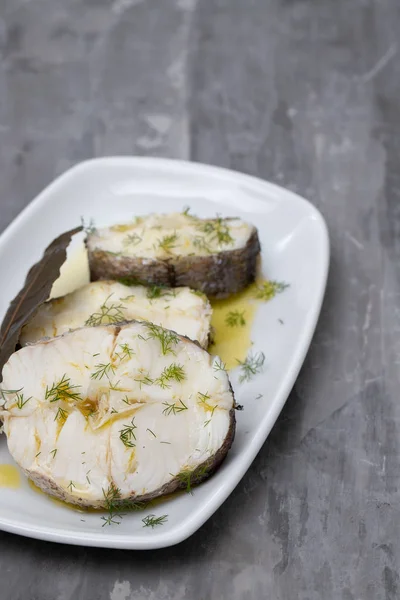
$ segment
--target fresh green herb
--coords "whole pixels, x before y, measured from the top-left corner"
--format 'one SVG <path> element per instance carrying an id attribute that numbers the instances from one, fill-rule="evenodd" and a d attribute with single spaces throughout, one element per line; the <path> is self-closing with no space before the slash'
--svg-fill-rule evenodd
<path id="1" fill-rule="evenodd" d="M 210 246 L 207 242 L 204 236 L 195 236 L 192 242 L 194 247 L 201 251 L 204 251 L 210 254 L 212 253 L 212 250 Z"/>
<path id="2" fill-rule="evenodd" d="M 239 382 L 249 381 L 253 376 L 262 371 L 265 360 L 265 356 L 263 352 L 260 352 L 255 354 L 249 353 L 245 361 L 241 361 L 237 360 L 241 368 L 242 373 L 239 378 Z"/>
<path id="3" fill-rule="evenodd" d="M 23 390 L 23 386 L 19 389 L 14 390 L 8 389 L 4 389 L 0 388 L 0 394 L 3 400 L 6 401 L 8 401 L 7 400 L 6 396 L 8 395 L 17 394 Z"/>
<path id="4" fill-rule="evenodd" d="M 18 408 L 21 409 L 22 409 L 25 404 L 32 398 L 32 396 L 24 400 L 24 396 L 21 392 L 21 394 L 17 393 L 17 401 L 16 403 Z"/>
<path id="5" fill-rule="evenodd" d="M 264 301 L 268 301 L 275 297 L 277 294 L 281 293 L 289 287 L 289 284 L 272 280 L 270 281 L 265 281 L 258 285 L 257 284 L 255 295 L 256 298 Z"/>
<path id="6" fill-rule="evenodd" d="M 111 414 L 118 414 L 118 411 L 114 408 L 113 407 L 110 413 Z"/>
<path id="7" fill-rule="evenodd" d="M 55 422 L 58 418 L 60 421 L 64 421 L 67 419 L 68 413 L 67 411 L 60 407 L 58 409 L 55 417 L 54 420 Z"/>
<path id="8" fill-rule="evenodd" d="M 168 520 L 168 515 L 163 515 L 159 517 L 157 517 L 153 514 L 151 514 L 147 516 L 141 521 L 144 523 L 143 527 L 150 527 L 154 528 L 155 526 L 162 525 Z"/>
<path id="9" fill-rule="evenodd" d="M 132 442 L 136 440 L 136 436 L 134 432 L 134 431 L 137 427 L 134 423 L 134 416 L 131 421 L 131 424 L 129 425 L 124 424 L 124 429 L 123 429 L 119 431 L 121 440 L 126 447 L 135 447 L 135 443 Z"/>
<path id="10" fill-rule="evenodd" d="M 192 494 L 192 486 L 204 477 L 207 472 L 208 468 L 206 465 L 201 465 L 203 466 L 198 467 L 193 470 L 185 469 L 178 473 L 176 476 L 185 489 L 186 492 Z"/>
<path id="11" fill-rule="evenodd" d="M 121 302 L 124 302 L 134 300 L 136 296 L 132 294 L 122 298 L 120 298 Z"/>
<path id="12" fill-rule="evenodd" d="M 146 430 L 155 438 L 157 437 L 151 429 L 147 428 Z"/>
<path id="13" fill-rule="evenodd" d="M 69 378 L 65 373 L 58 382 L 53 384 L 51 388 L 46 385 L 45 399 L 51 402 L 62 401 L 68 401 L 73 400 L 78 401 L 82 400 L 81 394 L 73 390 L 79 389 L 82 386 L 76 385 L 72 385 Z"/>
<path id="14" fill-rule="evenodd" d="M 179 342 L 178 336 L 172 331 L 163 328 L 156 325 L 152 323 L 146 323 L 146 326 L 149 332 L 149 339 L 158 339 L 161 345 L 162 354 L 165 355 L 169 353 L 174 354 L 173 347 L 175 345 Z"/>
<path id="15" fill-rule="evenodd" d="M 35 456 L 35 458 L 39 456 L 41 454 L 40 450 Z"/>
<path id="16" fill-rule="evenodd" d="M 205 300 L 207 300 L 207 296 L 201 291 L 200 290 L 196 290 L 190 289 L 190 292 L 195 295 Z"/>
<path id="17" fill-rule="evenodd" d="M 214 362 L 213 365 L 213 369 L 216 371 L 224 371 L 226 370 L 226 366 L 221 359 L 217 357 Z"/>
<path id="18" fill-rule="evenodd" d="M 197 395 L 200 403 L 205 404 L 207 404 L 208 400 L 212 399 L 211 398 L 207 391 L 204 395 L 204 393 L 198 392 Z"/>
<path id="19" fill-rule="evenodd" d="M 172 445 L 171 444 L 171 443 L 166 441 L 162 441 L 159 443 L 164 444 Z"/>
<path id="20" fill-rule="evenodd" d="M 260 395 L 259 393 L 256 397 L 256 400 L 261 399 L 263 396 L 264 395 L 260 393 Z"/>
<path id="21" fill-rule="evenodd" d="M 126 404 L 129 405 L 131 404 L 130 400 L 127 395 L 127 393 L 123 399 L 122 397 L 122 401 Z"/>
<path id="22" fill-rule="evenodd" d="M 204 426 L 205 427 L 210 423 L 212 418 L 215 411 L 218 407 L 218 405 L 216 405 L 212 408 L 211 413 L 211 415 L 209 419 L 205 421 Z"/>
<path id="23" fill-rule="evenodd" d="M 136 246 L 142 242 L 142 238 L 136 233 L 132 233 L 134 234 L 129 234 L 124 238 L 122 242 L 125 247 L 127 247 L 132 246 L 132 247 Z"/>
<path id="24" fill-rule="evenodd" d="M 112 482 L 107 490 L 102 489 L 105 502 L 105 507 L 109 514 L 107 517 L 102 516 L 103 524 L 103 528 L 105 525 L 120 524 L 121 521 L 124 515 L 123 510 L 128 510 L 133 511 L 145 509 L 148 503 L 144 502 L 137 502 L 129 500 L 121 500 L 121 490 Z"/>
<path id="25" fill-rule="evenodd" d="M 110 294 L 101 306 L 99 312 L 94 312 L 85 322 L 85 326 L 96 326 L 104 324 L 109 324 L 121 322 L 126 318 L 123 311 L 127 308 L 123 304 L 119 304 L 115 303 L 111 304 L 108 303 L 110 299 L 113 294 Z"/>
<path id="26" fill-rule="evenodd" d="M 98 369 L 91 374 L 91 379 L 95 379 L 97 380 L 101 379 L 105 376 L 106 376 L 108 380 L 110 377 L 110 373 L 114 374 L 115 372 L 115 367 L 111 362 L 109 363 L 100 363 L 95 365 L 95 369 Z"/>
<path id="27" fill-rule="evenodd" d="M 109 383 L 110 390 L 116 391 L 120 391 L 121 392 L 125 390 L 123 389 L 118 387 L 120 380 L 119 380 L 115 383 Z"/>
<path id="28" fill-rule="evenodd" d="M 51 452 L 50 450 L 50 454 L 53 454 L 53 460 L 55 457 L 57 452 L 57 448 L 53 449 Z"/>
<path id="29" fill-rule="evenodd" d="M 158 241 L 158 247 L 164 251 L 166 253 L 171 253 L 171 250 L 175 248 L 176 247 L 176 243 L 178 239 L 178 236 L 175 232 L 174 234 L 168 235 L 165 236 Z"/>
<path id="30" fill-rule="evenodd" d="M 176 414 L 188 409 L 188 408 L 180 398 L 178 402 L 179 403 L 173 403 L 163 402 L 163 405 L 167 407 L 163 410 L 163 414 L 167 416 L 171 414 L 177 415 Z"/>
<path id="31" fill-rule="evenodd" d="M 173 363 L 167 367 L 165 367 L 160 376 L 153 382 L 159 385 L 162 389 L 166 389 L 172 387 L 168 384 L 173 380 L 179 382 L 183 381 L 186 378 L 184 369 L 182 365 L 175 363 Z"/>
<path id="32" fill-rule="evenodd" d="M 72 493 L 72 489 L 76 487 L 74 483 L 72 482 L 74 481 L 70 481 L 69 485 L 67 486 L 67 490 L 68 488 Z"/>
<path id="33" fill-rule="evenodd" d="M 190 206 L 184 206 L 182 212 L 183 215 L 188 216 L 193 216 L 191 215 L 190 214 L 190 210 L 191 210 Z"/>
<path id="34" fill-rule="evenodd" d="M 246 323 L 244 316 L 245 311 L 239 312 L 241 311 L 235 310 L 237 311 L 231 311 L 226 315 L 225 322 L 228 326 L 233 327 L 244 326 Z"/>
<path id="35" fill-rule="evenodd" d="M 96 357 L 100 355 L 100 353 L 97 353 L 92 355 L 94 357 Z"/>
<path id="36" fill-rule="evenodd" d="M 283 320 L 279 318 L 278 320 L 281 325 L 285 324 L 284 323 L 284 321 Z"/>
<path id="37" fill-rule="evenodd" d="M 90 480 L 88 476 L 91 471 L 90 469 L 86 474 L 86 479 L 89 485 L 91 484 Z"/>
<path id="38" fill-rule="evenodd" d="M 227 224 L 226 220 L 218 216 L 215 219 L 203 221 L 200 225 L 200 229 L 209 236 L 211 241 L 215 241 L 221 245 L 228 245 L 233 243 L 234 241 L 233 237 L 230 234 L 230 230 Z"/>
<path id="39" fill-rule="evenodd" d="M 119 347 L 121 350 L 119 353 L 115 352 L 115 353 L 118 358 L 120 362 L 122 362 L 131 358 L 135 353 L 130 346 L 126 343 L 122 344 L 120 344 Z"/>
<path id="40" fill-rule="evenodd" d="M 152 284 L 147 287 L 147 289 L 146 294 L 148 299 L 150 299 L 150 300 L 172 295 L 172 290 L 163 286 L 155 285 L 157 284 Z"/>
<path id="41" fill-rule="evenodd" d="M 139 385 L 140 389 L 142 388 L 142 385 L 151 385 L 155 382 L 149 377 L 149 372 L 146 373 L 143 369 L 140 369 L 138 373 L 139 377 L 133 379 L 140 384 Z"/>
<path id="42" fill-rule="evenodd" d="M 119 508 L 118 503 L 119 498 L 120 500 L 121 494 L 120 489 L 112 482 L 107 490 L 102 489 L 105 502 L 105 506 L 108 512 L 108 517 L 101 517 L 104 522 L 102 526 L 114 524 L 120 524 L 121 520 L 123 516 L 117 509 Z"/>

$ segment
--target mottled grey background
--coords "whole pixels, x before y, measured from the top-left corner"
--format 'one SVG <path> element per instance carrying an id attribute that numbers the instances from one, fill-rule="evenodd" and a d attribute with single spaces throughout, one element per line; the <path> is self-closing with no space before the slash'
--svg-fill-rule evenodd
<path id="1" fill-rule="evenodd" d="M 204 600 L 224 598 L 231 600 L 394 600 L 399 598 L 400 523 L 399 519 L 400 381 L 400 2 L 394 0 L 0 0 L 0 223 L 2 229 L 53 177 L 78 161 L 93 156 L 120 154 L 157 155 L 193 159 L 230 167 L 267 178 L 299 192 L 319 207 L 327 219 L 332 243 L 332 264 L 325 303 L 310 353 L 280 419 L 249 472 L 222 508 L 191 539 L 174 548 L 146 553 L 66 547 L 0 533 L 1 598 L 16 600 Z"/>

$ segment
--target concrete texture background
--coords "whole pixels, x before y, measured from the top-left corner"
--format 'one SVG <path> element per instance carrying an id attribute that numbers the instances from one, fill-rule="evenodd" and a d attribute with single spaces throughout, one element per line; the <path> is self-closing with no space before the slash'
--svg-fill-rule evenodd
<path id="1" fill-rule="evenodd" d="M 326 298 L 312 347 L 281 417 L 249 472 L 222 508 L 194 536 L 177 547 L 146 553 L 66 547 L 0 533 L 1 598 L 12 600 L 204 600 L 224 598 L 231 600 L 394 600 L 400 597 L 399 565 L 400 559 L 399 483 L 400 467 L 400 169 L 400 5 L 398 0 L 7 0 L 0 1 L 0 229 L 4 228 L 33 197 L 58 174 L 82 159 L 101 155 L 134 154 L 187 158 L 239 169 L 287 186 L 310 199 L 325 215 L 331 235 L 332 261 Z"/>

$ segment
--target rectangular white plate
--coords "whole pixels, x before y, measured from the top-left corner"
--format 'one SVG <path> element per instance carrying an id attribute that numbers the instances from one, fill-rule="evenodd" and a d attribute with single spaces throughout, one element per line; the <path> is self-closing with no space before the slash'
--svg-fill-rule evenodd
<path id="1" fill-rule="evenodd" d="M 254 351 L 263 351 L 266 356 L 266 368 L 250 382 L 239 386 L 237 372 L 231 376 L 237 403 L 244 405 L 244 411 L 237 414 L 237 434 L 232 448 L 220 470 L 191 494 L 184 494 L 155 507 L 151 512 L 168 515 L 168 522 L 155 529 L 143 528 L 143 513 L 132 513 L 124 517 L 121 524 L 103 527 L 99 514 L 81 514 L 58 505 L 32 490 L 24 477 L 20 489 L 0 488 L 0 529 L 31 537 L 65 543 L 115 548 L 146 549 L 166 547 L 184 540 L 198 529 L 226 499 L 246 472 L 267 437 L 285 402 L 305 357 L 317 322 L 325 288 L 329 259 L 329 244 L 326 226 L 320 214 L 309 202 L 289 191 L 261 180 L 232 171 L 194 163 L 161 159 L 116 157 L 99 159 L 81 163 L 54 181 L 23 211 L 0 237 L 0 279 L 3 283 L 0 301 L 0 315 L 4 314 L 10 301 L 22 286 L 29 267 L 39 259 L 48 243 L 62 232 L 79 224 L 82 214 L 87 220 L 92 216 L 98 226 L 123 221 L 140 213 L 181 211 L 186 204 L 199 216 L 238 216 L 257 225 L 262 246 L 263 276 L 291 283 L 290 288 L 273 300 L 259 307 L 253 327 Z M 0 444 L 0 463 L 12 463 L 3 435 Z"/>

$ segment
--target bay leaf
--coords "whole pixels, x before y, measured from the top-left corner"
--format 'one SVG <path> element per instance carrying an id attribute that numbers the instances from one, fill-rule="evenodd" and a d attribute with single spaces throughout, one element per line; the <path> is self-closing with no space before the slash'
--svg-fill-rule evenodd
<path id="1" fill-rule="evenodd" d="M 81 231 L 82 225 L 62 234 L 50 243 L 39 262 L 32 266 L 28 273 L 23 287 L 17 295 L 11 302 L 0 328 L 0 372 L 7 361 L 16 348 L 22 328 L 33 315 L 39 306 L 48 299 L 54 282 L 59 276 L 61 267 L 66 260 L 67 248 L 73 235 Z"/>

